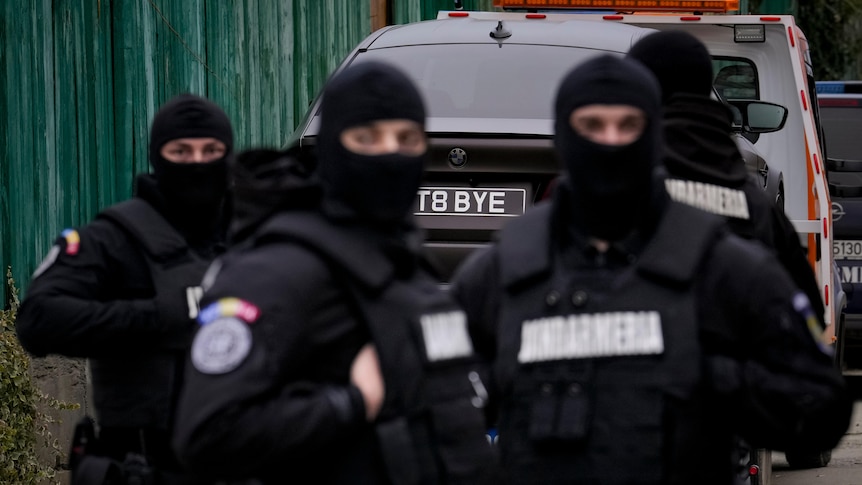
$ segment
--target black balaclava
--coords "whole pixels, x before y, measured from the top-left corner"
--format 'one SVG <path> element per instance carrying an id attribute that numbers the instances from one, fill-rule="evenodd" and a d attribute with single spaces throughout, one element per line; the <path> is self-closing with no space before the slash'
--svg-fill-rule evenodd
<path id="1" fill-rule="evenodd" d="M 160 108 L 153 119 L 150 138 L 150 161 L 158 188 L 164 198 L 168 218 L 175 222 L 186 232 L 197 232 L 210 230 L 215 220 L 220 217 L 220 211 L 228 188 L 227 161 L 232 154 L 233 134 L 230 120 L 220 107 L 207 99 L 191 94 L 183 94 L 173 98 Z M 226 145 L 225 157 L 206 163 L 173 163 L 161 157 L 161 149 L 169 141 L 182 138 L 216 138 Z"/>
<path id="2" fill-rule="evenodd" d="M 713 73 L 711 56 L 703 43 L 692 35 L 682 31 L 666 31 L 649 35 L 634 45 L 628 55 L 642 63 L 653 72 L 661 85 L 664 107 L 664 134 L 667 152 L 664 161 L 668 171 L 672 176 L 728 186 L 740 186 L 746 181 L 747 169 L 736 145 L 731 137 L 732 125 L 732 115 L 728 108 L 718 101 L 711 99 Z"/>
<path id="3" fill-rule="evenodd" d="M 323 209 L 330 217 L 360 221 L 382 228 L 395 228 L 403 224 L 413 206 L 426 162 L 427 152 L 416 157 L 397 153 L 374 156 L 357 154 L 345 148 L 340 141 L 341 132 L 348 128 L 379 120 L 404 119 L 415 121 L 424 127 L 425 109 L 421 96 L 407 76 L 392 66 L 377 62 L 364 62 L 349 67 L 329 81 L 323 92 L 320 128 L 317 141 L 318 173 L 324 189 Z"/>
<path id="4" fill-rule="evenodd" d="M 566 75 L 560 86 L 555 103 L 555 148 L 568 173 L 567 183 L 571 190 L 572 211 L 570 221 L 589 236 L 610 241 L 622 239 L 643 221 L 651 205 L 652 172 L 658 163 L 661 143 L 660 120 L 660 90 L 652 74 L 636 61 L 604 55 L 581 64 Z M 569 123 L 570 116 L 578 108 L 590 105 L 629 105 L 644 111 L 647 122 L 643 133 L 638 139 L 628 145 L 612 146 L 592 142 L 578 134 Z"/>
<path id="5" fill-rule="evenodd" d="M 628 53 L 628 57 L 638 60 L 654 74 L 659 83 L 664 100 L 675 94 L 685 93 L 709 97 L 713 83 L 713 72 L 711 56 L 703 43 L 691 34 L 683 31 L 672 30 L 651 34 L 638 41 Z"/>

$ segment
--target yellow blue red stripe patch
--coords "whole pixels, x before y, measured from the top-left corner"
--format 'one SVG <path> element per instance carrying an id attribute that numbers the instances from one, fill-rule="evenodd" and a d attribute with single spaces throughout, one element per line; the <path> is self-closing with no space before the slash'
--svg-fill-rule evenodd
<path id="1" fill-rule="evenodd" d="M 80 248 L 80 237 L 77 231 L 73 229 L 65 229 L 60 235 L 65 239 L 66 243 L 65 253 L 71 255 L 77 254 Z"/>
<path id="2" fill-rule="evenodd" d="M 252 323 L 257 320 L 260 315 L 260 310 L 253 304 L 238 298 L 222 298 L 217 301 L 212 303 L 202 310 L 198 317 L 198 321 L 201 325 L 205 325 L 217 319 L 225 317 L 236 317 L 248 323 Z"/>

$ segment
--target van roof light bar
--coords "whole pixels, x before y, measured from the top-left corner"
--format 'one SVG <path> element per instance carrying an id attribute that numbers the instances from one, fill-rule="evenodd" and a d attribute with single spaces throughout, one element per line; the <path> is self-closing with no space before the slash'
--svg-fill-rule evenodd
<path id="1" fill-rule="evenodd" d="M 519 8 L 528 9 L 567 9 L 604 10 L 648 12 L 707 12 L 722 13 L 739 10 L 739 0 L 520 0 L 494 0 L 494 6 L 509 9 Z"/>

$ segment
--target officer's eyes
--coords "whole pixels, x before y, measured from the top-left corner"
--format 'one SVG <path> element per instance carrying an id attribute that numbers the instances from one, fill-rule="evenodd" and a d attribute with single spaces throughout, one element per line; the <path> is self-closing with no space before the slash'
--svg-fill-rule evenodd
<path id="1" fill-rule="evenodd" d="M 589 118 L 582 121 L 582 127 L 585 131 L 590 132 L 602 131 L 604 128 L 604 122 L 601 120 L 593 118 Z"/>
<path id="2" fill-rule="evenodd" d="M 399 151 L 408 155 L 418 155 L 426 151 L 427 143 L 425 136 L 424 131 L 417 129 L 411 129 L 400 133 L 399 132 L 398 139 Z"/>
<path id="3" fill-rule="evenodd" d="M 631 116 L 624 119 L 620 125 L 621 131 L 630 132 L 641 132 L 644 128 L 645 122 L 643 118 L 639 117 Z"/>
<path id="4" fill-rule="evenodd" d="M 424 138 L 421 133 L 414 131 L 408 131 L 400 134 L 399 139 L 399 144 L 403 146 L 410 147 L 415 147 L 423 142 Z"/>
<path id="5" fill-rule="evenodd" d="M 376 142 L 377 138 L 371 130 L 361 130 L 354 133 L 354 138 L 358 143 L 365 144 L 372 144 Z"/>

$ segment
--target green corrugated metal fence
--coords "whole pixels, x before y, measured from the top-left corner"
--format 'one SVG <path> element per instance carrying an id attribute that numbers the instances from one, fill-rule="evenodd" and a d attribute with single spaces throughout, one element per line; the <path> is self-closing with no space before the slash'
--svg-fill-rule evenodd
<path id="1" fill-rule="evenodd" d="M 103 207 L 130 196 L 133 175 L 148 170 L 147 155 L 148 126 L 157 107 L 175 94 L 187 91 L 206 95 L 224 107 L 234 121 L 237 147 L 282 145 L 328 75 L 344 55 L 370 31 L 370 4 L 364 0 L 32 0 L 25 2 L 1 2 L 0 11 L 1 110 L 5 113 L 0 129 L 0 264 L 12 266 L 18 285 L 22 287 L 60 229 L 85 223 Z"/>

